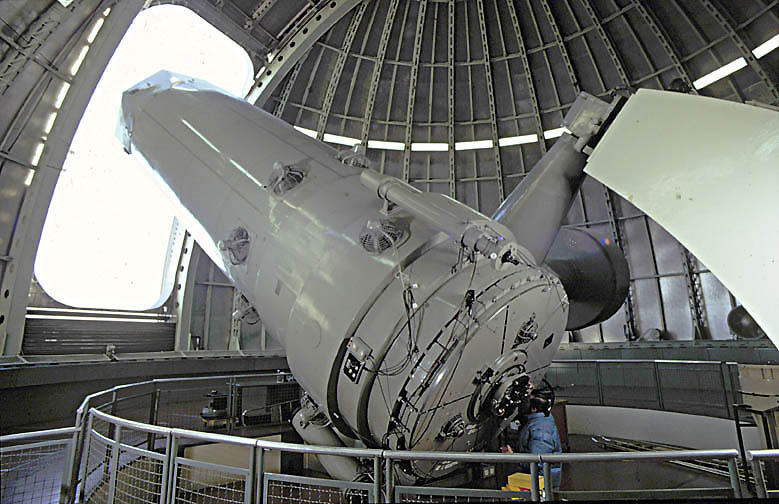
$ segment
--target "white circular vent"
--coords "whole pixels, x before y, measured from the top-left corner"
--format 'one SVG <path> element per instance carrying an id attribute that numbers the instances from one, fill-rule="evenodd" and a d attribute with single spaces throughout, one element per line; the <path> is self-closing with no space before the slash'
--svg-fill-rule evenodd
<path id="1" fill-rule="evenodd" d="M 382 219 L 378 221 L 367 221 L 360 233 L 359 241 L 362 247 L 368 252 L 374 254 L 379 254 L 390 248 L 397 248 L 406 237 L 407 233 L 403 224 L 399 222 L 388 219 Z"/>

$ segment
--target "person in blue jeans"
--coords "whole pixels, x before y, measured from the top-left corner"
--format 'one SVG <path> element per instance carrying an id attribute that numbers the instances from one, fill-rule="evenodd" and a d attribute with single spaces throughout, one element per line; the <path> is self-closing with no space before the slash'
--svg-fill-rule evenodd
<path id="1" fill-rule="evenodd" d="M 561 443 L 554 419 L 550 414 L 551 408 L 549 402 L 543 397 L 531 395 L 530 400 L 530 413 L 527 417 L 527 421 L 520 428 L 515 448 L 508 444 L 506 452 L 510 453 L 519 452 L 541 454 L 562 453 Z M 551 469 L 552 486 L 558 489 L 561 479 L 561 466 L 553 465 Z M 530 473 L 530 467 L 529 463 L 519 464 L 519 470 L 526 473 Z M 538 463 L 539 474 L 543 475 L 542 470 L 542 464 Z"/>

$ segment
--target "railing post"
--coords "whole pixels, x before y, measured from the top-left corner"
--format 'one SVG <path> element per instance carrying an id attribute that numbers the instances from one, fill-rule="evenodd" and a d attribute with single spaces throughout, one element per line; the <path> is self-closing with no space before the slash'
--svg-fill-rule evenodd
<path id="1" fill-rule="evenodd" d="M 232 433 L 234 428 L 236 413 L 237 405 L 235 385 L 235 377 L 230 377 L 228 384 L 228 432 Z"/>
<path id="2" fill-rule="evenodd" d="M 386 458 L 385 461 L 385 502 L 390 503 L 394 503 L 393 486 L 394 481 L 393 478 L 393 469 L 394 461 L 390 458 Z"/>
<path id="3" fill-rule="evenodd" d="M 80 466 L 78 479 L 80 482 L 80 488 L 78 494 L 78 502 L 84 502 L 85 500 L 86 474 L 88 465 L 90 449 L 93 416 L 87 408 L 87 417 L 86 430 L 83 436 L 81 452 L 79 458 L 83 460 L 83 464 Z M 72 492 L 75 496 L 75 487 Z"/>
<path id="4" fill-rule="evenodd" d="M 78 442 L 79 436 L 79 431 L 77 427 L 71 437 L 70 443 L 67 447 L 65 466 L 62 474 L 62 478 L 60 488 L 60 495 L 59 500 L 60 504 L 69 504 L 71 501 L 70 497 L 72 494 L 73 476 L 75 460 L 75 448 Z"/>
<path id="5" fill-rule="evenodd" d="M 595 368 L 596 388 L 598 396 L 598 404 L 602 406 L 604 403 L 603 397 L 602 382 L 600 370 L 600 364 L 597 360 L 594 364 Z"/>
<path id="6" fill-rule="evenodd" d="M 159 401 L 160 397 L 159 390 L 157 389 L 155 383 L 155 389 L 150 395 L 149 422 L 150 425 L 157 425 L 157 420 Z M 147 437 L 147 450 L 154 451 L 154 447 L 156 439 L 156 435 L 150 432 Z"/>
<path id="7" fill-rule="evenodd" d="M 76 491 L 80 470 L 80 463 L 83 451 L 83 444 L 86 433 L 87 418 L 86 415 L 89 409 L 84 409 L 84 402 L 77 410 L 76 415 L 75 428 L 67 457 L 65 469 L 63 472 L 60 494 L 60 504 L 69 504 L 74 502 L 76 497 Z"/>
<path id="8" fill-rule="evenodd" d="M 113 416 L 117 416 L 117 393 L 114 386 L 112 390 L 111 400 L 109 413 Z M 107 437 L 113 440 L 115 431 L 115 426 L 112 422 L 108 424 Z"/>
<path id="9" fill-rule="evenodd" d="M 256 484 L 257 454 L 257 447 L 256 444 L 250 449 L 249 458 L 249 464 L 247 477 L 244 492 L 244 504 L 252 504 L 255 500 L 255 493 L 254 485 Z"/>
<path id="10" fill-rule="evenodd" d="M 733 458 L 728 458 L 728 469 L 730 480 L 731 486 L 733 490 L 734 494 L 734 498 L 742 498 L 740 482 L 737 471 L 736 460 Z"/>
<path id="11" fill-rule="evenodd" d="M 264 466 L 264 459 L 265 449 L 257 446 L 254 450 L 260 450 L 256 457 L 257 488 L 256 489 L 256 504 L 264 504 L 265 500 L 265 494 L 264 496 L 265 489 Z"/>
<path id="12" fill-rule="evenodd" d="M 747 489 L 750 487 L 749 482 L 750 476 L 749 465 L 747 461 L 746 452 L 744 444 L 739 415 L 739 407 L 741 404 L 742 397 L 739 396 L 739 385 L 733 372 L 733 363 L 728 362 L 727 365 L 731 386 L 733 403 L 731 404 L 735 424 L 737 437 L 745 482 Z"/>
<path id="13" fill-rule="evenodd" d="M 166 486 L 167 502 L 175 502 L 176 498 L 177 473 L 176 460 L 178 449 L 179 440 L 174 432 L 170 430 L 170 436 L 169 449 L 166 455 L 167 477 Z"/>
<path id="14" fill-rule="evenodd" d="M 727 363 L 723 362 L 719 362 L 720 370 L 720 377 L 721 385 L 723 393 L 723 406 L 725 410 L 727 416 L 733 415 L 732 414 L 731 402 L 728 399 L 727 384 L 725 376 Z"/>
<path id="15" fill-rule="evenodd" d="M 551 463 L 544 461 L 543 464 L 544 491 L 543 498 L 544 501 L 550 501 L 554 500 L 553 491 L 552 479 L 551 472 Z"/>
<path id="16" fill-rule="evenodd" d="M 377 504 L 381 502 L 380 491 L 381 493 L 381 465 L 379 456 L 375 456 L 373 459 L 373 498 L 372 502 Z"/>
<path id="17" fill-rule="evenodd" d="M 535 461 L 530 463 L 531 487 L 531 501 L 536 502 L 540 500 L 539 491 L 538 467 L 538 463 Z M 544 485 L 547 485 L 546 481 Z"/>
<path id="18" fill-rule="evenodd" d="M 165 439 L 165 447 L 162 471 L 160 482 L 160 504 L 167 504 L 168 501 L 167 496 L 168 488 L 169 462 L 169 458 L 171 450 L 171 445 L 172 435 L 171 431 L 167 431 Z"/>
<path id="19" fill-rule="evenodd" d="M 752 458 L 750 453 L 751 464 L 753 471 L 755 482 L 756 491 L 758 498 L 765 499 L 767 498 L 767 488 L 764 476 L 762 465 L 759 459 Z"/>
<path id="20" fill-rule="evenodd" d="M 115 496 L 116 490 L 119 459 L 120 444 L 122 428 L 121 425 L 115 425 L 113 439 L 113 447 L 110 464 L 109 472 L 110 476 L 109 475 L 108 497 L 107 501 L 111 503 L 115 502 Z"/>
<path id="21" fill-rule="evenodd" d="M 662 383 L 659 368 L 656 359 L 653 363 L 653 367 L 654 371 L 656 388 L 657 392 L 657 398 L 659 410 L 665 410 L 664 405 L 662 389 Z"/>

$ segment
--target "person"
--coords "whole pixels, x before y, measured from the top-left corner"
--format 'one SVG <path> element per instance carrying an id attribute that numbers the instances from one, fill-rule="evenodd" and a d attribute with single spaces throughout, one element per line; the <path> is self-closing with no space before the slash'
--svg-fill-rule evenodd
<path id="1" fill-rule="evenodd" d="M 548 400 L 538 395 L 531 395 L 529 400 L 530 406 L 530 413 L 527 417 L 527 421 L 521 426 L 514 442 L 517 452 L 541 454 L 562 453 L 562 448 L 557 428 L 554 419 L 550 414 L 551 406 Z M 561 468 L 557 465 L 553 465 L 551 469 L 551 483 L 553 487 L 558 488 L 561 480 Z M 531 471 L 528 463 L 519 464 L 519 471 L 527 473 Z M 508 443 L 502 450 L 507 453 L 514 453 L 515 449 Z M 541 463 L 538 463 L 539 474 L 543 475 Z"/>

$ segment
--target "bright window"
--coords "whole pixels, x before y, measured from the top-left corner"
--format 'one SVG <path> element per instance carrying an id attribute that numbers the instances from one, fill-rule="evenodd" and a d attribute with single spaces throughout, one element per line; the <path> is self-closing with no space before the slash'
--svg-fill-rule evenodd
<path id="1" fill-rule="evenodd" d="M 135 19 L 109 63 L 92 97 L 77 131 L 55 190 L 43 231 L 35 266 L 36 277 L 46 292 L 59 302 L 75 307 L 143 310 L 159 306 L 170 295 L 178 254 L 179 232 L 174 225 L 174 209 L 139 156 L 127 156 L 115 134 L 122 92 L 153 73 L 163 69 L 203 79 L 237 96 L 244 96 L 251 83 L 253 72 L 251 61 L 244 49 L 190 10 L 182 6 L 164 5 L 143 10 Z"/>

